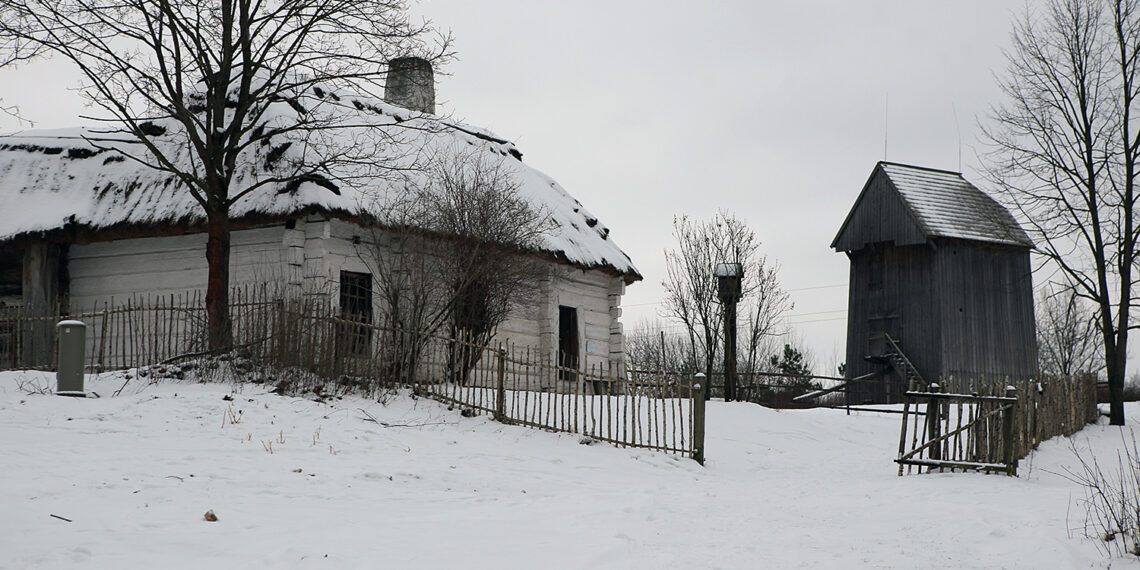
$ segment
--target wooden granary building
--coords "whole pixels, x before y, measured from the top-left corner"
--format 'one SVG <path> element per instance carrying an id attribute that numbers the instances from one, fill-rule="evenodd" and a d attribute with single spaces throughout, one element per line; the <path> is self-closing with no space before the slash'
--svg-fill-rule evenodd
<path id="1" fill-rule="evenodd" d="M 851 403 L 897 402 L 912 381 L 920 386 L 935 382 L 953 390 L 971 390 L 981 385 L 1034 375 L 1038 370 L 1030 259 L 1031 240 L 1006 209 L 957 173 L 881 161 L 876 165 L 831 245 L 850 259 L 846 361 Z"/>

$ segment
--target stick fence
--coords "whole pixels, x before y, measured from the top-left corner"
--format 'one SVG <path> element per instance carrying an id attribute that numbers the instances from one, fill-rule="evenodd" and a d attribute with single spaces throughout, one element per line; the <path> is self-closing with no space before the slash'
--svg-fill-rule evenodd
<path id="1" fill-rule="evenodd" d="M 268 365 L 306 370 L 318 377 L 323 391 L 359 389 L 368 392 L 409 385 L 416 393 L 475 411 L 490 413 L 499 421 L 544 429 L 580 434 L 585 438 L 624 446 L 695 455 L 692 377 L 686 375 L 628 370 L 611 366 L 591 366 L 576 370 L 558 366 L 553 356 L 533 347 L 505 343 L 488 346 L 435 334 L 403 329 L 344 316 L 330 295 L 283 296 L 267 285 L 234 288 L 230 306 L 235 354 Z M 208 354 L 205 302 L 200 292 L 159 297 L 141 296 L 109 301 L 92 310 L 64 316 L 87 323 L 86 368 L 93 372 L 176 362 Z M 0 308 L 0 369 L 54 369 L 56 362 L 55 324 L 61 319 L 59 312 L 22 307 Z"/>
<path id="2" fill-rule="evenodd" d="M 1016 475 L 1018 463 L 1042 442 L 1056 436 L 1072 435 L 1097 418 L 1095 375 L 1088 374 L 1072 377 L 1046 377 L 1009 383 L 1000 387 L 983 387 L 971 394 L 944 393 L 937 384 L 922 392 L 909 391 L 905 395 L 898 457 L 899 475 L 910 473 L 914 468 L 932 470 L 978 470 Z M 919 406 L 924 406 L 924 412 L 918 412 Z"/>

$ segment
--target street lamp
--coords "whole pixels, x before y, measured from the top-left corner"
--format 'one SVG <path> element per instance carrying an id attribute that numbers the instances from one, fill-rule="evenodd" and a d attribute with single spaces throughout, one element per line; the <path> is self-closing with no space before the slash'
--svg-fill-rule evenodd
<path id="1" fill-rule="evenodd" d="M 724 397 L 726 402 L 735 399 L 736 376 L 736 305 L 742 296 L 742 282 L 744 271 L 741 263 L 733 262 L 723 262 L 715 265 L 713 272 L 718 281 L 718 296 L 724 308 L 725 362 L 724 360 L 725 388 Z"/>

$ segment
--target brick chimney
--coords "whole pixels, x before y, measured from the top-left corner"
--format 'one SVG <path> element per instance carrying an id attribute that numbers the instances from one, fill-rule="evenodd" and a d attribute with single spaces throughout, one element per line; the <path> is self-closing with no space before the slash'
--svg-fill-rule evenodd
<path id="1" fill-rule="evenodd" d="M 390 60 L 388 74 L 386 78 L 384 99 L 388 103 L 427 114 L 435 114 L 434 76 L 432 66 L 429 61 L 416 57 L 403 57 Z"/>

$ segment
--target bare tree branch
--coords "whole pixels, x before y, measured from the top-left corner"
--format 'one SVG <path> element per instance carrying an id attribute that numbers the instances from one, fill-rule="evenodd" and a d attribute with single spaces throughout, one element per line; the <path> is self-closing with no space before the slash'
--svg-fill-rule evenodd
<path id="1" fill-rule="evenodd" d="M 1069 302 L 1078 313 L 1078 299 L 1088 299 L 1096 309 L 1095 321 L 1111 396 L 1111 423 L 1124 425 L 1123 388 L 1134 288 L 1133 271 L 1138 262 L 1135 183 L 1140 155 L 1140 132 L 1133 114 L 1140 88 L 1136 81 L 1140 65 L 1140 4 L 1135 0 L 1050 0 L 1039 14 L 1028 11 L 1013 29 L 1013 47 L 1006 53 L 1009 65 L 1001 84 L 1006 102 L 991 111 L 994 127 L 983 129 L 990 145 L 987 173 L 1006 203 L 1017 212 L 1037 244 L 1037 253 L 1062 273 L 1070 289 Z M 1046 326 L 1078 326 L 1065 320 L 1068 309 L 1058 309 L 1063 322 Z"/>
<path id="2" fill-rule="evenodd" d="M 403 353 L 392 352 L 389 365 L 392 376 L 404 379 L 413 375 L 424 337 L 405 333 L 434 333 L 446 328 L 449 336 L 462 342 L 454 343 L 449 365 L 456 381 L 464 381 L 500 325 L 519 307 L 530 304 L 541 293 L 541 283 L 549 277 L 549 267 L 536 255 L 555 226 L 548 213 L 520 196 L 516 162 L 481 147 L 460 150 L 450 149 L 430 158 L 422 173 L 407 177 L 405 185 L 373 199 L 384 207 L 368 209 L 384 214 L 373 221 L 372 245 L 361 253 L 377 277 L 383 313 L 396 331 L 388 346 L 404 348 Z"/>
<path id="3" fill-rule="evenodd" d="M 710 222 L 696 222 L 685 216 L 674 219 L 674 234 L 678 249 L 666 251 L 666 269 L 664 314 L 682 323 L 688 340 L 689 360 L 694 368 L 711 375 L 714 370 L 723 333 L 721 320 L 723 308 L 718 299 L 713 269 L 718 262 L 741 263 L 744 269 L 743 292 L 738 310 L 744 317 L 745 334 L 737 336 L 747 341 L 742 354 L 745 360 L 737 365 L 740 372 L 754 372 L 764 368 L 775 337 L 781 336 L 784 313 L 793 307 L 788 295 L 781 289 L 777 278 L 778 266 L 759 254 L 760 243 L 755 234 L 743 221 L 726 212 L 721 212 Z"/>
<path id="4" fill-rule="evenodd" d="M 392 155 L 401 145 L 402 118 L 382 129 L 361 99 L 376 99 L 382 92 L 388 61 L 413 54 L 439 64 L 451 56 L 451 38 L 425 22 L 410 21 L 404 0 L 8 0 L 0 4 L 0 68 L 47 55 L 61 57 L 77 67 L 83 79 L 81 92 L 109 127 L 108 137 L 88 141 L 98 149 L 111 149 L 144 166 L 170 174 L 204 209 L 209 235 L 207 250 L 210 273 L 206 296 L 211 349 L 224 350 L 231 344 L 228 313 L 229 211 L 234 204 L 259 188 L 278 186 L 288 192 L 307 182 L 333 190 L 390 173 L 391 168 L 410 168 L 406 157 Z"/>
<path id="5" fill-rule="evenodd" d="M 1097 328 L 1095 305 L 1077 295 L 1072 288 L 1060 287 L 1043 293 L 1038 302 L 1037 328 L 1039 363 L 1041 372 L 1050 375 L 1070 376 L 1084 372 L 1097 373 L 1104 369 L 1103 338 Z"/>

